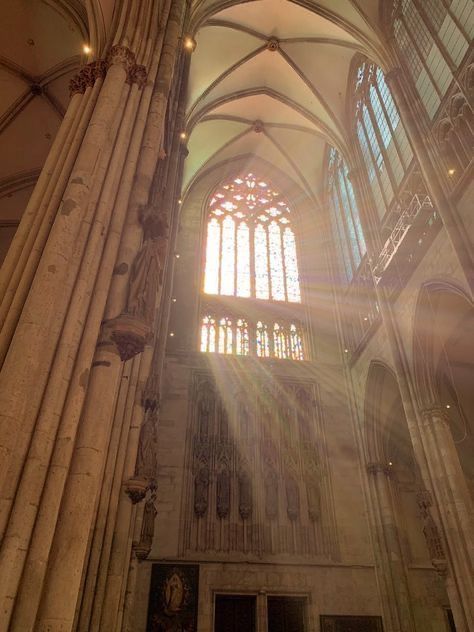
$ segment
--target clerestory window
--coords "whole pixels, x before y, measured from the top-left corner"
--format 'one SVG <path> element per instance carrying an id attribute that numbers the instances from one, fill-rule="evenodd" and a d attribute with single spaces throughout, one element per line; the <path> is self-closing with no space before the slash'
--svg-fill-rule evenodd
<path id="1" fill-rule="evenodd" d="M 253 297 L 258 299 L 295 302 L 301 301 L 295 238 L 291 223 L 291 212 L 285 200 L 269 183 L 249 173 L 243 177 L 238 177 L 216 189 L 210 200 L 207 227 L 206 266 L 205 271 L 204 292 L 208 294 L 243 297 Z"/>
<path id="2" fill-rule="evenodd" d="M 283 195 L 267 181 L 250 172 L 236 177 L 218 187 L 212 194 L 207 211 L 204 279 L 200 331 L 200 350 L 207 353 L 298 360 L 305 359 L 300 313 L 301 295 L 296 241 L 291 210 Z M 281 315 L 282 304 L 293 304 L 292 310 Z"/>

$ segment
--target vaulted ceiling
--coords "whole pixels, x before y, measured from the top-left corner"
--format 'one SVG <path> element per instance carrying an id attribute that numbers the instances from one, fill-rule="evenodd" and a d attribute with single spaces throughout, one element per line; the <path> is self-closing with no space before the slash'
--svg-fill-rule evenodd
<path id="1" fill-rule="evenodd" d="M 69 101 L 68 83 L 80 64 L 83 44 L 88 41 L 86 9 L 81 2 L 70 0 L 10 0 L 0 4 L 0 220 L 4 226 L 17 223 L 25 207 L 32 189 L 51 146 Z"/>
<path id="2" fill-rule="evenodd" d="M 243 155 L 258 156 L 289 176 L 315 201 L 321 189 L 324 155 L 326 142 L 346 150 L 349 125 L 347 118 L 348 79 L 352 60 L 357 53 L 363 53 L 384 66 L 384 55 L 379 26 L 378 0 L 326 0 L 322 2 L 292 2 L 288 0 L 259 0 L 242 3 L 224 3 L 213 0 L 196 1 L 192 17 L 196 47 L 191 60 L 187 107 L 188 156 L 185 163 L 183 195 L 201 174 L 224 162 Z"/>

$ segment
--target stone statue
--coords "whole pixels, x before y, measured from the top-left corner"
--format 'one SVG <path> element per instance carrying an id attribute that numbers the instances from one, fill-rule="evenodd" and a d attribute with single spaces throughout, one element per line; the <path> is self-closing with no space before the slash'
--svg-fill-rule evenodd
<path id="1" fill-rule="evenodd" d="M 310 520 L 313 522 L 319 521 L 321 514 L 321 505 L 320 488 L 319 481 L 313 476 L 308 479 L 306 483 L 306 487 L 308 506 L 308 512 Z"/>
<path id="2" fill-rule="evenodd" d="M 217 514 L 220 519 L 225 518 L 229 514 L 230 508 L 230 475 L 228 469 L 223 469 L 218 473 L 217 478 Z"/>
<path id="3" fill-rule="evenodd" d="M 275 470 L 269 468 L 266 473 L 264 478 L 265 498 L 265 513 L 267 518 L 272 519 L 276 518 L 278 515 L 278 478 Z"/>
<path id="4" fill-rule="evenodd" d="M 168 225 L 165 213 L 153 207 L 148 207 L 142 210 L 140 217 L 144 232 L 144 240 L 142 246 L 135 259 L 131 270 L 126 313 L 137 318 L 152 327 L 154 321 L 156 297 L 161 284 L 168 237 Z"/>
<path id="5" fill-rule="evenodd" d="M 299 507 L 300 503 L 299 494 L 299 488 L 297 483 L 292 476 L 287 476 L 285 483 L 287 500 L 287 514 L 290 520 L 292 521 L 296 520 L 299 516 Z"/>
<path id="6" fill-rule="evenodd" d="M 139 546 L 141 550 L 146 550 L 150 551 L 152 546 L 154 534 L 155 519 L 157 514 L 157 511 L 155 506 L 156 494 L 153 492 L 145 504 L 143 516 L 142 526 Z"/>
<path id="7" fill-rule="evenodd" d="M 199 517 L 204 516 L 207 510 L 208 504 L 209 471 L 208 467 L 201 467 L 197 472 L 194 483 L 194 508 L 195 514 Z"/>
<path id="8" fill-rule="evenodd" d="M 138 451 L 135 472 L 136 476 L 138 476 L 150 479 L 155 479 L 157 470 L 156 449 L 156 433 L 157 415 L 156 409 L 145 412 L 144 420 L 141 427 L 140 432 Z"/>
<path id="9" fill-rule="evenodd" d="M 239 512 L 242 519 L 246 519 L 249 518 L 252 512 L 252 490 L 250 477 L 246 471 L 242 471 L 239 476 Z"/>
<path id="10" fill-rule="evenodd" d="M 199 434 L 201 438 L 207 437 L 209 433 L 211 420 L 211 414 L 214 402 L 214 393 L 212 388 L 207 382 L 202 385 L 202 391 L 200 395 L 198 413 L 198 420 Z"/>

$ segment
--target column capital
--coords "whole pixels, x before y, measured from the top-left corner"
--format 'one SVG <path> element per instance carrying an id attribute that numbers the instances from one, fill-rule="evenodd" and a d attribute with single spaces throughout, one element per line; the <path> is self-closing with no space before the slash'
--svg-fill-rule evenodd
<path id="1" fill-rule="evenodd" d="M 146 85 L 147 81 L 147 70 L 145 66 L 140 64 L 133 64 L 128 72 L 127 77 L 127 83 L 132 84 L 137 84 L 138 88 L 141 89 Z"/>
<path id="2" fill-rule="evenodd" d="M 390 467 L 387 463 L 377 462 L 371 462 L 366 465 L 366 469 L 368 473 L 372 475 L 383 474 L 388 477 L 391 475 L 391 471 Z"/>
<path id="3" fill-rule="evenodd" d="M 445 408 L 440 404 L 434 404 L 430 406 L 420 410 L 421 417 L 424 424 L 429 425 L 434 423 L 439 422 L 449 425 L 449 417 L 447 413 Z"/>
<path id="4" fill-rule="evenodd" d="M 135 56 L 133 52 L 127 47 L 120 45 L 114 45 L 111 49 L 107 57 L 107 63 L 108 67 L 115 65 L 120 65 L 129 73 L 131 69 L 136 62 Z"/>

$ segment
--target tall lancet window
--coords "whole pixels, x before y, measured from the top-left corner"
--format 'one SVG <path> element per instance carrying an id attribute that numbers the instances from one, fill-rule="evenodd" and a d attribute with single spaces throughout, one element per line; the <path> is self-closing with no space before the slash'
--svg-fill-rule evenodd
<path id="1" fill-rule="evenodd" d="M 366 251 L 366 246 L 357 205 L 352 184 L 349 176 L 347 164 L 335 148 L 331 147 L 329 151 L 328 172 L 328 191 L 333 232 L 346 278 L 349 282 L 358 268 Z"/>
<path id="2" fill-rule="evenodd" d="M 305 356 L 300 312 L 301 297 L 297 245 L 292 213 L 286 199 L 267 180 L 248 172 L 220 185 L 211 196 L 207 210 L 205 260 L 203 291 L 206 296 L 201 325 L 201 351 L 242 356 L 253 355 L 261 358 L 270 357 L 282 359 L 303 360 Z M 283 319 L 273 313 L 282 302 L 294 304 L 293 312 L 296 317 Z"/>
<path id="3" fill-rule="evenodd" d="M 250 173 L 243 177 L 238 177 L 218 188 L 210 199 L 207 230 L 206 262 L 204 288 L 204 293 L 228 296 L 249 297 L 266 300 L 301 302 L 295 235 L 291 223 L 291 213 L 286 200 L 267 182 Z"/>
<path id="4" fill-rule="evenodd" d="M 470 0 L 455 0 L 450 2 L 445 0 L 394 0 L 391 21 L 395 43 L 399 51 L 404 66 L 410 74 L 430 120 L 434 117 L 438 110 L 444 96 L 456 75 L 456 71 L 469 50 L 469 45 L 474 35 L 474 3 Z"/>
<path id="5" fill-rule="evenodd" d="M 404 176 L 413 158 L 413 153 L 395 103 L 388 87 L 382 70 L 374 64 L 364 62 L 359 66 L 355 87 L 356 131 L 372 191 L 373 198 L 380 218 L 383 218 L 394 200 Z"/>

